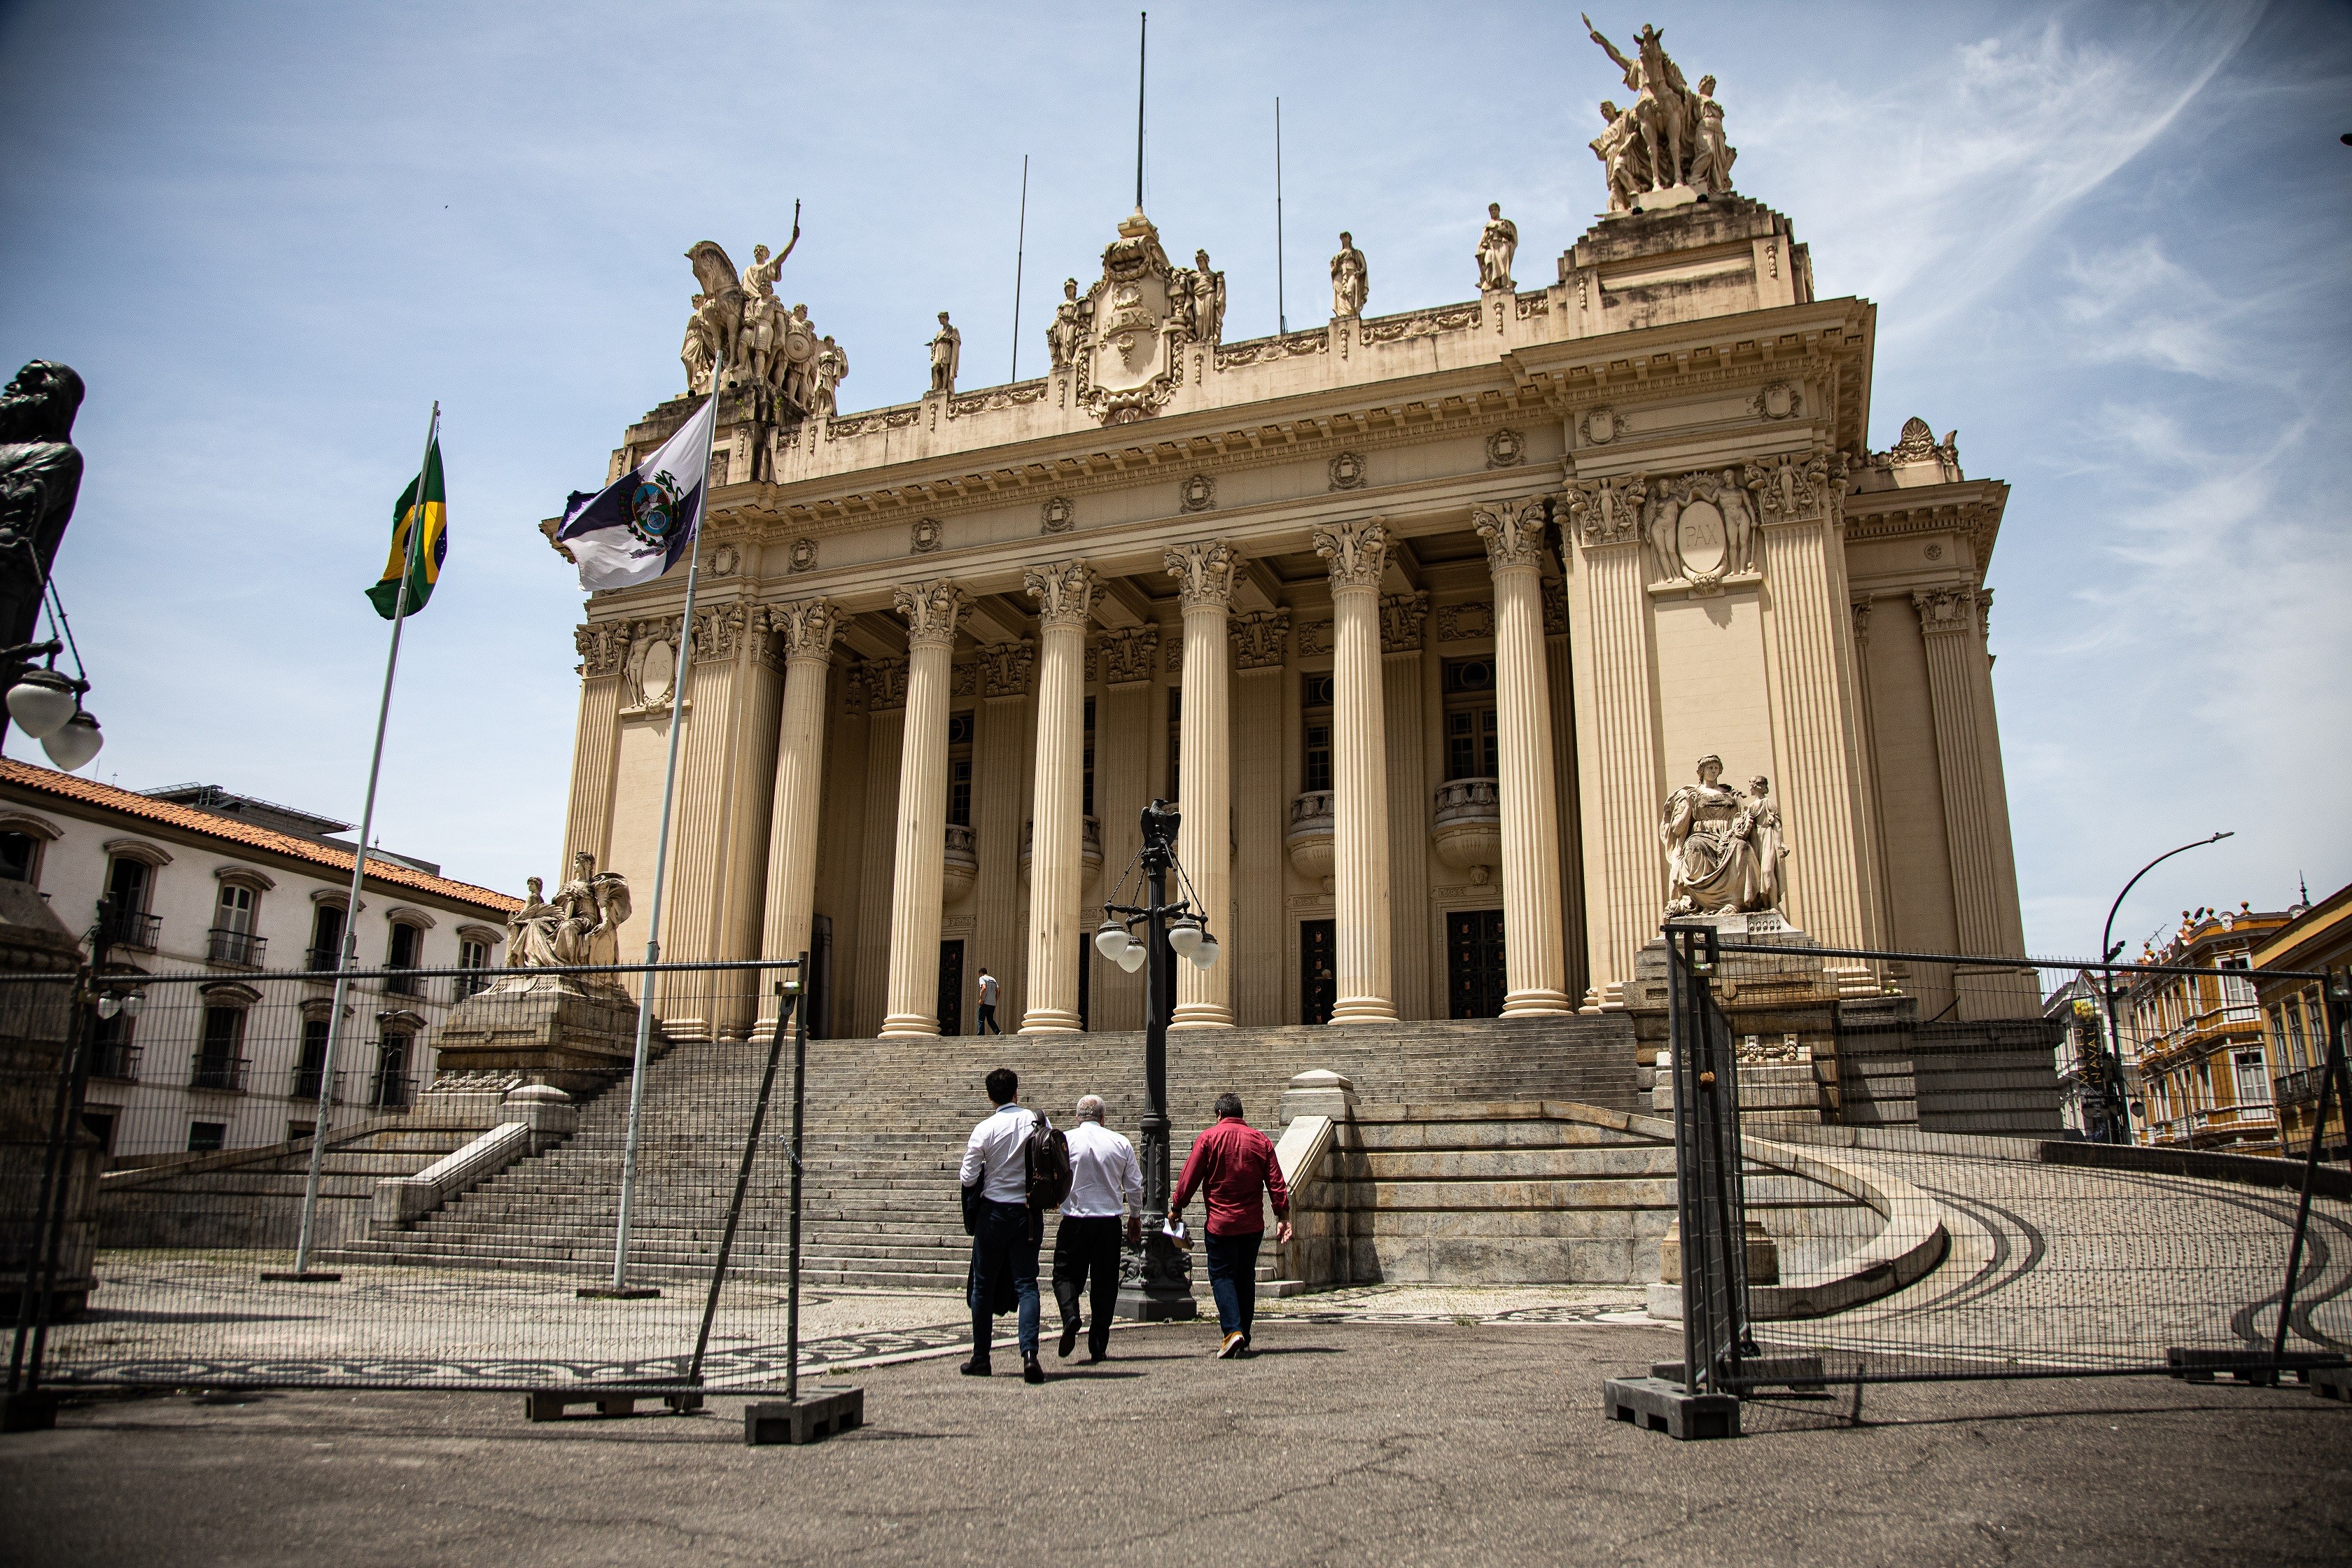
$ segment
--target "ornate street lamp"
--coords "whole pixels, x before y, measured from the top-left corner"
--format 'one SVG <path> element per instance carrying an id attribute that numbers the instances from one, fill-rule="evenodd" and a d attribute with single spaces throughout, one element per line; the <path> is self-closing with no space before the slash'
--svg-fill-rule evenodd
<path id="1" fill-rule="evenodd" d="M 2125 944 L 2112 941 L 2112 927 L 2121 904 L 2137 882 L 2158 864 L 2188 850 L 2212 844 L 2235 835 L 2231 829 L 2175 847 L 2146 864 L 2125 886 L 2111 907 L 2102 936 L 2102 978 L 2113 1060 L 2107 1078 L 2109 1142 L 2131 1143 L 2135 1137 L 2124 1111 L 2123 1061 L 2114 981 L 2113 961 Z"/>
<path id="2" fill-rule="evenodd" d="M 1181 814 L 1165 801 L 1156 800 L 1141 811 L 1141 848 L 1129 875 L 1140 877 L 1141 905 L 1115 902 L 1128 883 L 1126 876 L 1113 889 L 1095 939 L 1097 950 L 1129 973 L 1146 967 L 1145 1068 L 1147 1107 L 1140 1126 L 1145 1188 L 1143 1245 L 1127 1260 L 1118 1303 L 1120 1315 L 1150 1321 L 1194 1318 L 1199 1310 L 1192 1289 L 1189 1255 L 1163 1233 L 1171 1194 L 1171 1130 L 1166 1094 L 1166 1038 L 1173 989 L 1172 958 L 1181 955 L 1203 971 L 1214 963 L 1220 948 L 1208 929 L 1208 912 L 1174 852 Z M 1188 897 L 1169 903 L 1167 881 L 1172 868 Z"/>

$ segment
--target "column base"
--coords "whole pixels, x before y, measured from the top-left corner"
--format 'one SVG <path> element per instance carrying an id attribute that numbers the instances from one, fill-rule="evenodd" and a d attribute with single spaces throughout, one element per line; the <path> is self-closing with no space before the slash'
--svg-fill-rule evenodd
<path id="1" fill-rule="evenodd" d="M 1031 1008 L 1024 1016 L 1018 1032 L 1022 1034 L 1074 1033 L 1082 1031 L 1082 1025 L 1078 1016 L 1074 1010 L 1055 1008 Z"/>
<path id="2" fill-rule="evenodd" d="M 1235 1026 L 1233 1013 L 1229 1006 L 1202 1003 L 1178 1004 L 1170 1021 L 1170 1029 L 1207 1028 L 1230 1028 Z"/>
<path id="3" fill-rule="evenodd" d="M 925 1016 L 892 1015 L 887 1016 L 878 1037 L 883 1038 L 936 1037 L 940 1033 L 937 1019 Z"/>
<path id="4" fill-rule="evenodd" d="M 1396 1023 L 1398 1018 L 1393 1004 L 1385 998 L 1372 997 L 1340 998 L 1335 1005 L 1328 1025 L 1335 1026 L 1372 1023 Z"/>
<path id="5" fill-rule="evenodd" d="M 1507 994 L 1502 1011 L 1502 1016 L 1562 1016 L 1574 1011 L 1570 999 L 1563 991 L 1548 988 L 1531 988 L 1524 991 L 1515 991 Z"/>

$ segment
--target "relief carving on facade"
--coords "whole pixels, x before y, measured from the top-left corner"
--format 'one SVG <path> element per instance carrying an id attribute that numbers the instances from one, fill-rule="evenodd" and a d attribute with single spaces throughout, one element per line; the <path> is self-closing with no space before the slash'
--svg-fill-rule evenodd
<path id="1" fill-rule="evenodd" d="M 1048 534 L 1070 531 L 1075 526 L 1075 504 L 1069 497 L 1056 496 L 1047 499 L 1041 506 L 1041 532 Z"/>
<path id="2" fill-rule="evenodd" d="M 1541 566 L 1547 530 L 1545 502 L 1538 497 L 1474 505 L 1471 514 L 1472 528 L 1486 543 L 1491 571 L 1497 574 L 1513 569 L 1536 569 Z"/>
<path id="3" fill-rule="evenodd" d="M 1157 624 L 1104 631 L 1098 641 L 1105 679 L 1111 685 L 1133 684 L 1152 679 L 1160 644 L 1160 628 Z"/>
<path id="4" fill-rule="evenodd" d="M 904 709 L 910 665 L 907 658 L 883 660 L 868 660 L 863 665 L 869 712 Z"/>
<path id="5" fill-rule="evenodd" d="M 1796 416 L 1803 413 L 1803 401 L 1799 387 L 1788 382 L 1775 382 L 1758 390 L 1749 400 L 1748 406 L 1754 416 L 1776 422 Z"/>
<path id="6" fill-rule="evenodd" d="M 1107 426 L 1149 416 L 1168 402 L 1183 378 L 1182 344 L 1195 337 L 1195 275 L 1171 264 L 1156 229 L 1139 209 L 1118 225 L 1118 236 L 1104 251 L 1102 277 L 1077 304 L 1077 338 L 1068 348 L 1076 374 L 1076 400 Z M 1222 316 L 1223 276 L 1212 273 L 1207 291 L 1213 312 Z"/>
<path id="7" fill-rule="evenodd" d="M 1228 629 L 1234 647 L 1235 668 L 1245 670 L 1281 667 L 1285 661 L 1285 645 L 1290 626 L 1290 611 L 1278 609 L 1246 613 L 1231 617 Z"/>
<path id="8" fill-rule="evenodd" d="M 927 553 L 939 552 L 943 547 L 943 526 L 940 521 L 932 518 L 918 519 L 910 527 L 910 553 Z"/>
<path id="9" fill-rule="evenodd" d="M 1195 474 L 1187 478 L 1179 489 L 1179 510 L 1186 514 L 1212 510 L 1215 507 L 1215 480 L 1206 474 Z"/>
<path id="10" fill-rule="evenodd" d="M 983 694 L 989 698 L 1024 697 L 1030 692 L 1035 658 L 1035 644 L 1030 639 L 1023 639 L 979 645 L 974 660 L 980 673 Z"/>
<path id="11" fill-rule="evenodd" d="M 976 695 L 978 687 L 979 667 L 976 663 L 967 662 L 951 665 L 949 682 L 950 696 L 971 698 Z"/>
<path id="12" fill-rule="evenodd" d="M 1486 466 L 1490 468 L 1515 467 L 1524 463 L 1526 452 L 1525 437 L 1517 430 L 1506 428 L 1496 430 L 1490 434 L 1486 442 Z"/>
<path id="13" fill-rule="evenodd" d="M 575 647 L 582 659 L 581 673 L 585 679 L 619 674 L 628 656 L 634 622 L 585 623 L 575 629 Z"/>
<path id="14" fill-rule="evenodd" d="M 1559 579 L 1548 577 L 1541 583 L 1543 623 L 1546 636 L 1564 636 L 1570 628 L 1565 584 Z"/>
<path id="15" fill-rule="evenodd" d="M 1675 789 L 1664 803 L 1658 835 L 1670 868 L 1666 917 L 1701 913 L 1758 911 L 1780 908 L 1785 891 L 1780 862 L 1786 857 L 1779 805 L 1769 796 L 1769 781 L 1760 775 L 1750 779 L 1748 793 L 1721 784 L 1722 761 L 1711 754 L 1697 761 L 1698 784 Z"/>
<path id="16" fill-rule="evenodd" d="M 1826 500 L 1843 480 L 1843 458 L 1833 464 L 1830 455 L 1819 451 L 1808 454 L 1785 454 L 1745 466 L 1745 486 L 1755 492 L 1765 522 L 1775 523 L 1801 521 L 1822 515 Z"/>
<path id="17" fill-rule="evenodd" d="M 1869 633 L 1874 605 L 1874 595 L 1865 595 L 1851 602 L 1851 607 L 1853 638 L 1858 647 L 1868 647 Z"/>
<path id="18" fill-rule="evenodd" d="M 625 655 L 619 670 L 622 678 L 621 707 L 624 713 L 668 705 L 677 676 L 681 616 L 672 616 L 646 618 L 625 624 Z"/>
<path id="19" fill-rule="evenodd" d="M 1491 638 L 1495 633 L 1496 622 L 1493 603 L 1487 599 L 1441 606 L 1437 611 L 1437 640 L 1440 644 Z"/>
<path id="20" fill-rule="evenodd" d="M 1368 344 L 1402 341 L 1408 339 L 1470 330 L 1481 323 L 1483 306 L 1474 303 L 1406 314 L 1360 324 L 1358 340 Z"/>
<path id="21" fill-rule="evenodd" d="M 1332 457 L 1328 467 L 1329 489 L 1335 491 L 1361 489 L 1367 482 L 1367 466 L 1364 458 L 1357 453 L 1344 452 Z"/>
<path id="22" fill-rule="evenodd" d="M 1655 582 L 1686 582 L 1700 589 L 1715 588 L 1727 579 L 1752 571 L 1756 519 L 1752 502 L 1733 469 L 1701 471 L 1652 483 L 1644 514 L 1644 532 L 1656 569 Z"/>
<path id="23" fill-rule="evenodd" d="M 1430 595 L 1425 592 L 1382 595 L 1380 605 L 1382 653 L 1415 652 L 1423 649 Z"/>
<path id="24" fill-rule="evenodd" d="M 1562 497 L 1567 508 L 1567 526 L 1587 549 L 1623 542 L 1638 538 L 1643 504 L 1648 495 L 1647 476 L 1637 475 L 1608 479 L 1570 480 Z"/>
<path id="25" fill-rule="evenodd" d="M 893 607 L 908 621 L 909 645 L 951 646 L 959 620 L 971 601 L 960 586 L 951 581 L 941 579 L 930 582 L 899 586 L 893 590 Z"/>
<path id="26" fill-rule="evenodd" d="M 1334 621 L 1327 619 L 1304 623 L 1297 627 L 1297 650 L 1301 658 L 1330 656 L 1334 647 Z"/>
<path id="27" fill-rule="evenodd" d="M 695 618 L 693 661 L 722 660 L 733 658 L 740 646 L 749 620 L 749 608 L 740 603 L 698 612 Z"/>
<path id="28" fill-rule="evenodd" d="M 788 570 L 793 573 L 805 573 L 815 569 L 818 562 L 818 548 L 814 540 L 804 537 L 794 540 L 789 548 L 788 558 Z"/>
<path id="29" fill-rule="evenodd" d="M 1608 445 L 1627 433 L 1630 427 L 1629 417 L 1611 408 L 1603 407 L 1590 410 L 1580 417 L 1576 427 L 1586 443 L 1596 446 Z"/>
<path id="30" fill-rule="evenodd" d="M 1041 625 L 1084 626 L 1090 616 L 1101 588 L 1100 579 L 1083 560 L 1071 560 L 1024 572 L 1024 593 L 1039 601 L 1038 614 Z"/>
<path id="31" fill-rule="evenodd" d="M 1387 561 L 1387 542 L 1384 523 L 1379 519 L 1315 527 L 1312 532 L 1313 550 L 1327 561 L 1330 584 L 1334 590 L 1376 590 Z"/>
<path id="32" fill-rule="evenodd" d="M 1223 540 L 1194 541 L 1168 549 L 1164 558 L 1167 574 L 1178 580 L 1180 602 L 1183 608 L 1230 605 L 1243 560 L 1242 552 Z"/>
<path id="33" fill-rule="evenodd" d="M 825 599 L 814 598 L 778 604 L 768 607 L 769 622 L 788 662 L 821 662 L 828 661 L 840 618 L 835 607 Z"/>

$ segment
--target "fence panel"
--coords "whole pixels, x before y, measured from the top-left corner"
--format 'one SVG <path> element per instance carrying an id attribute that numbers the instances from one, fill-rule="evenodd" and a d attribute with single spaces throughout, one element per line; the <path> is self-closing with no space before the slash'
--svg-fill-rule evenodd
<path id="1" fill-rule="evenodd" d="M 86 1310 L 48 1332 L 45 1383 L 677 1389 L 696 1369 L 707 1300 L 770 1058 L 785 966 L 755 964 L 504 972 L 371 971 L 351 976 L 341 1027 L 332 1031 L 336 976 L 315 972 L 100 975 L 108 1018 L 92 1017 L 84 1121 L 110 1148 L 95 1201 L 96 1281 Z M 776 1139 L 790 1123 L 790 1039 L 734 1247 L 746 1268 L 719 1291 L 700 1386 L 764 1387 L 784 1380 L 789 1160 Z M 614 1272 L 634 1088 L 638 1128 L 625 1268 Z M 639 994 L 650 983 L 657 999 L 646 1075 L 632 1085 Z M 310 1279 L 289 1278 L 307 1205 L 311 1214 Z"/>

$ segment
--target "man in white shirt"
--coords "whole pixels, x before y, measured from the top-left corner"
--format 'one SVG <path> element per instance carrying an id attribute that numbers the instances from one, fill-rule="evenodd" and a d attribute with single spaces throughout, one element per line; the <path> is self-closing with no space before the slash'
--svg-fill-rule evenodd
<path id="1" fill-rule="evenodd" d="M 1139 1244 L 1143 1184 L 1139 1163 L 1129 1140 L 1104 1127 L 1105 1103 L 1099 1096 L 1088 1094 L 1076 1102 L 1077 1124 L 1066 1134 L 1073 1178 L 1068 1197 L 1060 1205 L 1052 1279 L 1063 1321 L 1057 1353 L 1065 1359 L 1073 1352 L 1081 1326 L 1087 1330 L 1089 1363 L 1105 1361 L 1120 1279 L 1122 1227 L 1128 1247 Z M 1088 1293 L 1090 1313 L 1082 1324 L 1078 1308 L 1082 1291 Z"/>
<path id="2" fill-rule="evenodd" d="M 1008 1290 L 1017 1298 L 1018 1334 L 1025 1382 L 1036 1384 L 1045 1381 L 1038 1360 L 1039 1305 L 1037 1274 L 1043 1215 L 1028 1208 L 1028 1164 L 1024 1151 L 1036 1117 L 1017 1103 L 1018 1076 L 1002 1067 L 988 1074 L 984 1087 L 996 1110 L 973 1127 L 961 1164 L 960 1182 L 964 1188 L 979 1187 L 970 1290 L 973 1334 L 972 1356 L 960 1370 L 966 1375 L 990 1376 L 994 1300 Z"/>
<path id="3" fill-rule="evenodd" d="M 978 1011 L 975 1035 L 983 1036 L 992 1032 L 1002 1037 L 1003 1031 L 997 1021 L 997 1012 L 1000 992 L 1000 982 L 984 966 L 979 969 L 978 988 Z"/>

